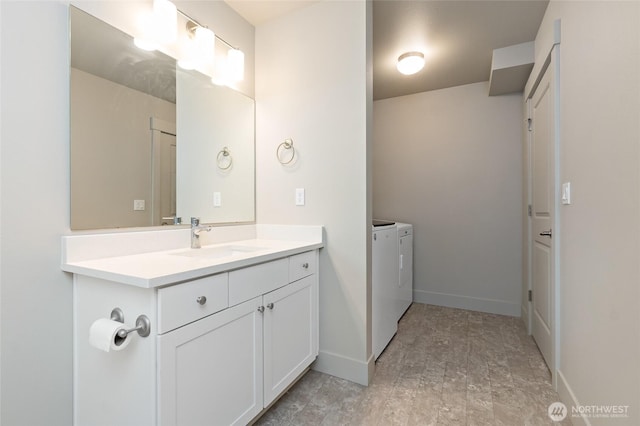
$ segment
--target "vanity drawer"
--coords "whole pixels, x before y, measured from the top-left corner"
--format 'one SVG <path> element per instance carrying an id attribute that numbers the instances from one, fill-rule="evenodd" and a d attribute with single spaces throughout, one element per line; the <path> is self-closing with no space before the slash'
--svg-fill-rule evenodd
<path id="1" fill-rule="evenodd" d="M 228 307 L 228 273 L 223 273 L 159 289 L 158 294 L 158 334 L 165 333 L 186 324 L 224 309 Z"/>
<path id="2" fill-rule="evenodd" d="M 316 263 L 316 252 L 314 251 L 307 252 L 292 256 L 289 259 L 289 281 L 293 282 L 312 274 L 316 273 L 317 266 Z"/>
<path id="3" fill-rule="evenodd" d="M 285 258 L 229 272 L 229 307 L 250 299 L 261 295 L 288 284 L 288 259 Z"/>

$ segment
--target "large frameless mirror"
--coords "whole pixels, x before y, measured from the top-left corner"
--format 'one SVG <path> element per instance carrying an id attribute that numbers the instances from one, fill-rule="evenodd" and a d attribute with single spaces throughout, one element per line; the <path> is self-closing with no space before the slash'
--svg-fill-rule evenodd
<path id="1" fill-rule="evenodd" d="M 182 217 L 187 224 L 190 216 L 200 217 L 202 223 L 228 223 L 255 221 L 255 158 L 254 147 L 255 105 L 252 99 L 228 87 L 212 85 L 210 78 L 195 71 L 185 71 L 177 68 L 175 59 L 161 53 L 144 51 L 134 47 L 133 37 L 70 5 L 71 47 L 70 115 L 71 157 L 71 229 L 76 230 L 152 226 L 174 224 L 174 217 Z"/>

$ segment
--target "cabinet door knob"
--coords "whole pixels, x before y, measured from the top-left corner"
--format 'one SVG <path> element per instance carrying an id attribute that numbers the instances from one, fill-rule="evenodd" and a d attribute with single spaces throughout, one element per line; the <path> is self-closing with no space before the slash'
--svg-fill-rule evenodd
<path id="1" fill-rule="evenodd" d="M 265 306 L 269 309 L 273 309 L 274 308 L 274 304 L 273 303 L 269 303 Z"/>
<path id="2" fill-rule="evenodd" d="M 258 312 L 263 313 L 265 309 L 265 307 L 264 306 L 260 306 L 257 308 Z"/>
<path id="3" fill-rule="evenodd" d="M 309 264 L 305 262 L 305 263 L 302 264 L 302 266 L 304 269 L 308 269 L 309 265 Z"/>
<path id="4" fill-rule="evenodd" d="M 197 296 L 196 302 L 201 305 L 203 305 L 205 304 L 207 300 L 206 296 L 199 296 L 198 298 Z"/>

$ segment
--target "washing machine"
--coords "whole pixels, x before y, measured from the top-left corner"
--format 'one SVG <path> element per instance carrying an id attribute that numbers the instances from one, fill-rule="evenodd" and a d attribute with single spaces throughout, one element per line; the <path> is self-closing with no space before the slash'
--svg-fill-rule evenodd
<path id="1" fill-rule="evenodd" d="M 399 260 L 398 253 L 398 234 L 395 222 L 374 219 L 372 231 L 372 343 L 375 360 L 377 359 L 397 332 L 397 299 Z"/>
<path id="2" fill-rule="evenodd" d="M 396 308 L 396 320 L 399 321 L 413 301 L 413 228 L 411 224 L 401 223 L 396 223 L 397 227 L 398 237 L 399 269 L 397 295 L 396 299 L 397 303 Z"/>

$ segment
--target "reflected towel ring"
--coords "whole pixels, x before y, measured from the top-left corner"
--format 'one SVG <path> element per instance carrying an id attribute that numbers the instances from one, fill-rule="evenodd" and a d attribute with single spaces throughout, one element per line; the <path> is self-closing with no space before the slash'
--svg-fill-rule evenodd
<path id="1" fill-rule="evenodd" d="M 229 150 L 226 146 L 218 153 L 216 160 L 218 168 L 222 170 L 228 170 L 231 166 L 233 164 L 233 160 Z M 228 163 L 224 167 L 225 162 L 225 158 Z"/>
<path id="2" fill-rule="evenodd" d="M 279 144 L 276 150 L 276 156 L 279 162 L 284 165 L 291 163 L 295 157 L 295 149 L 293 145 L 293 141 L 290 137 L 280 144 Z M 290 158 L 286 161 L 283 161 L 282 153 L 285 151 L 291 150 Z"/>

